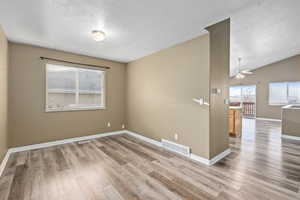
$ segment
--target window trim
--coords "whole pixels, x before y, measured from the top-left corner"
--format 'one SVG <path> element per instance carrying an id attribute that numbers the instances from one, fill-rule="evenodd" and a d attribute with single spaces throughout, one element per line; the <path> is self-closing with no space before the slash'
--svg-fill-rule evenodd
<path id="1" fill-rule="evenodd" d="M 45 94 L 46 92 L 45 99 L 45 112 L 60 112 L 79 111 L 87 111 L 98 110 L 102 110 L 106 109 L 106 71 L 104 70 L 91 68 L 87 67 L 75 66 L 69 66 L 57 63 L 46 63 L 45 66 Z M 53 109 L 49 109 L 48 106 L 48 79 L 47 66 L 49 65 L 58 65 L 64 67 L 69 67 L 83 69 L 90 70 L 101 71 L 103 75 L 102 78 L 101 82 L 102 88 L 101 94 L 101 99 L 102 105 L 96 106 L 83 106 L 69 107 L 71 106 Z M 78 81 L 76 81 L 76 88 L 79 88 Z M 78 98 L 78 94 L 76 91 L 75 93 L 77 97 L 75 98 Z M 80 80 L 77 78 L 76 78 L 76 80 Z M 77 75 L 78 77 L 78 73 L 76 73 Z"/>
<path id="2" fill-rule="evenodd" d="M 291 104 L 292 103 L 286 102 L 288 103 L 270 103 L 271 96 L 270 93 L 270 88 L 271 84 L 281 83 L 282 84 L 286 83 L 287 85 L 286 97 L 288 98 L 289 96 L 289 83 L 300 83 L 300 81 L 279 81 L 277 82 L 269 82 L 268 85 L 268 105 L 271 106 L 283 106 Z M 298 104 L 300 103 L 295 103 Z"/>

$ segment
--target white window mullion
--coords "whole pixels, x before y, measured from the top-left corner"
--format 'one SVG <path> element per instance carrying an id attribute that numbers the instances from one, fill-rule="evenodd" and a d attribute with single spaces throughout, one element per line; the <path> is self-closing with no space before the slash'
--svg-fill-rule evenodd
<path id="1" fill-rule="evenodd" d="M 76 70 L 76 87 L 75 102 L 77 106 L 79 103 L 79 70 Z"/>
<path id="2" fill-rule="evenodd" d="M 242 106 L 243 100 L 243 87 L 240 87 L 240 102 Z"/>
<path id="3" fill-rule="evenodd" d="M 287 85 L 287 99 L 286 97 L 287 101 L 286 103 L 289 103 L 290 97 L 289 98 L 290 93 L 289 95 L 290 84 L 288 82 Z"/>
<path id="4" fill-rule="evenodd" d="M 101 95 L 101 103 L 100 103 L 102 106 L 106 104 L 105 100 L 106 101 L 105 97 L 106 91 L 105 92 L 106 86 L 106 73 L 104 70 L 101 74 L 101 87 L 100 91 Z"/>

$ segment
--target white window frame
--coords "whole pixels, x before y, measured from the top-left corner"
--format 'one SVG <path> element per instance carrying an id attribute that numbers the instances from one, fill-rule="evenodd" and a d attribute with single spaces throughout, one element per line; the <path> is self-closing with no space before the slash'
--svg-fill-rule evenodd
<path id="1" fill-rule="evenodd" d="M 68 66 L 60 64 L 48 63 L 46 63 L 45 68 L 45 88 L 46 93 L 45 108 L 45 112 L 61 112 L 74 111 L 101 110 L 106 109 L 106 71 L 98 69 L 93 69 L 85 67 L 77 66 Z M 102 104 L 98 106 L 93 105 L 89 106 L 78 106 L 70 107 L 72 106 L 58 108 L 52 109 L 54 108 L 49 109 L 48 106 L 48 71 L 47 69 L 48 65 L 57 65 L 63 67 L 79 68 L 80 69 L 95 71 L 101 71 L 101 72 L 103 75 L 101 81 L 101 87 L 102 85 L 101 92 L 101 100 Z M 79 83 L 78 72 L 77 70 L 76 77 L 76 89 L 75 96 L 76 94 L 75 101 L 78 102 L 79 100 Z"/>
<path id="2" fill-rule="evenodd" d="M 270 91 L 271 91 L 270 88 L 271 84 L 279 83 L 286 84 L 287 84 L 287 89 L 286 94 L 287 100 L 289 96 L 289 83 L 300 83 L 300 81 L 290 81 L 286 82 L 270 82 L 268 86 L 268 104 L 271 106 L 283 106 L 291 104 L 289 102 L 283 103 L 277 103 L 279 104 L 274 103 L 270 103 L 271 98 Z M 300 103 L 295 103 L 298 104 Z"/>

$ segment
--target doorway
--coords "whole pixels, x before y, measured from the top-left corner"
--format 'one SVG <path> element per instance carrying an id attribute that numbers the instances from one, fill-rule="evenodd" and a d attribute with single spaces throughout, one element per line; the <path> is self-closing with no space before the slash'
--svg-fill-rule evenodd
<path id="1" fill-rule="evenodd" d="M 240 85 L 236 86 L 231 86 L 230 89 L 229 93 L 230 95 L 230 106 L 237 106 L 242 107 L 242 111 L 243 117 L 251 118 L 255 118 L 256 116 L 256 85 Z"/>

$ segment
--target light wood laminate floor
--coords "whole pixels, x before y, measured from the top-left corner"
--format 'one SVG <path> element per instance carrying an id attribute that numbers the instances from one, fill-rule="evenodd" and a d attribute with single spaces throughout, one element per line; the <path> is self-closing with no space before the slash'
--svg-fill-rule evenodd
<path id="1" fill-rule="evenodd" d="M 40 200 L 90 200 L 107 199 L 118 200 L 153 199 L 162 200 L 166 199 L 175 200 L 186 199 L 191 200 L 206 199 L 226 200 L 224 199 L 241 200 L 270 199 L 274 200 L 295 199 L 300 199 L 299 189 L 300 185 L 300 145 L 294 142 L 281 141 L 280 134 L 280 122 L 275 122 L 248 120 L 244 120 L 243 138 L 230 138 L 231 154 L 220 162 L 210 167 L 199 164 L 126 135 L 101 138 L 85 144 L 72 143 L 49 148 L 17 153 L 12 155 L 0 180 L 0 200 L 9 200 L 33 199 Z"/>

